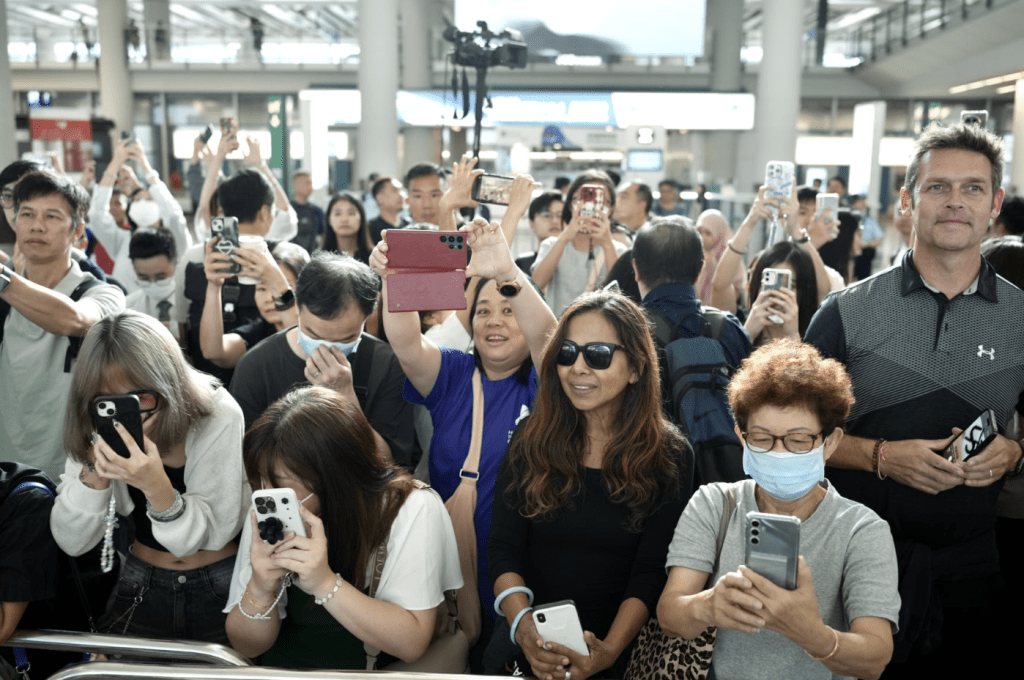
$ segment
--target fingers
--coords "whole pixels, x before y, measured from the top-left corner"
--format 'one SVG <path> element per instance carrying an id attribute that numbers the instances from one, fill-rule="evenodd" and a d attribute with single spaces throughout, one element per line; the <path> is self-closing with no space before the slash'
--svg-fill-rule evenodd
<path id="1" fill-rule="evenodd" d="M 145 455 L 138 445 L 134 438 L 120 422 L 115 420 L 113 424 L 115 429 L 126 446 L 132 457 L 141 456 Z"/>

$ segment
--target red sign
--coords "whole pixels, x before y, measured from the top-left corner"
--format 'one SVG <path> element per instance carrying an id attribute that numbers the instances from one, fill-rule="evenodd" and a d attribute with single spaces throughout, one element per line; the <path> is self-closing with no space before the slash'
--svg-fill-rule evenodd
<path id="1" fill-rule="evenodd" d="M 30 123 L 31 138 L 35 140 L 58 140 L 91 141 L 91 123 L 87 120 L 68 120 L 32 119 Z"/>

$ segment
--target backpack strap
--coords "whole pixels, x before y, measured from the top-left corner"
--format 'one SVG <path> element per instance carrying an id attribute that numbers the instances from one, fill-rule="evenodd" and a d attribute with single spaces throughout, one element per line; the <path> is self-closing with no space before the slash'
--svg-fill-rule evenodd
<path id="1" fill-rule="evenodd" d="M 716 554 L 715 563 L 712 569 L 712 574 L 718 570 L 721 554 L 731 517 L 738 504 L 737 495 L 737 484 L 721 484 L 724 497 L 724 504 L 717 536 L 716 541 Z"/>
<path id="2" fill-rule="evenodd" d="M 356 351 L 355 364 L 352 369 L 353 388 L 361 406 L 365 408 L 365 401 L 369 393 L 369 388 L 374 365 L 378 362 L 374 362 L 375 344 L 363 338 L 360 342 L 360 346 Z"/>
<path id="3" fill-rule="evenodd" d="M 64 369 L 64 373 L 70 373 L 73 361 L 77 358 L 83 339 L 81 336 L 68 336 L 69 345 L 65 355 Z M 89 273 L 86 278 L 71 292 L 70 299 L 74 302 L 79 301 L 89 289 L 104 284 Z"/>

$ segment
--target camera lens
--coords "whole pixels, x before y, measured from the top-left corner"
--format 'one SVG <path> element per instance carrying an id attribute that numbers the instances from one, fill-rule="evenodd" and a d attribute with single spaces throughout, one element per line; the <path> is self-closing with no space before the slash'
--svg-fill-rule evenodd
<path id="1" fill-rule="evenodd" d="M 287 497 L 284 497 L 280 499 L 280 500 L 282 504 L 286 504 L 289 502 Z"/>
<path id="2" fill-rule="evenodd" d="M 751 544 L 754 545 L 758 545 L 759 543 L 759 539 L 755 537 L 752 537 L 750 540 Z"/>
<path id="3" fill-rule="evenodd" d="M 759 520 L 754 520 L 751 522 L 751 526 L 755 528 L 759 527 L 761 525 L 760 524 Z"/>
<path id="4" fill-rule="evenodd" d="M 751 532 L 752 537 L 753 536 L 757 536 L 759 535 L 759 531 L 757 529 L 753 529 Z"/>
<path id="5" fill-rule="evenodd" d="M 276 510 L 276 505 L 272 499 L 268 499 L 266 505 L 267 509 L 272 512 Z"/>
<path id="6" fill-rule="evenodd" d="M 540 623 L 542 623 L 546 622 L 546 618 L 544 614 L 540 613 L 542 614 L 538 614 L 537 618 Z"/>

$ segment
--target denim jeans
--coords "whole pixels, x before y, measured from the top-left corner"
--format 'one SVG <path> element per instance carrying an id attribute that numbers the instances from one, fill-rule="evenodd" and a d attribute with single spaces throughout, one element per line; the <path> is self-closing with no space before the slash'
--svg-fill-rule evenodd
<path id="1" fill-rule="evenodd" d="M 226 605 L 235 558 L 232 556 L 202 568 L 182 571 L 172 571 L 151 566 L 129 553 L 120 570 L 118 582 L 109 600 L 106 613 L 101 617 L 98 628 L 101 632 L 141 637 L 164 638 L 205 641 L 229 645 L 225 630 L 226 615 L 221 612 Z"/>

